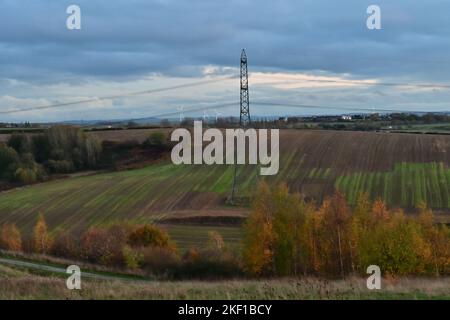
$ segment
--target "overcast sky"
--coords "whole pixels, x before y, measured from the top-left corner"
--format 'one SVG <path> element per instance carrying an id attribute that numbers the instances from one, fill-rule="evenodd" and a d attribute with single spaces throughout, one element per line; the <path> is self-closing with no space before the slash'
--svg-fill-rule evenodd
<path id="1" fill-rule="evenodd" d="M 91 119 L 136 118 L 175 112 L 182 106 L 186 110 L 236 102 L 236 106 L 216 109 L 223 115 L 238 115 L 239 80 L 235 78 L 219 82 L 144 95 L 123 97 L 57 108 L 14 113 L 1 112 L 132 92 L 176 86 L 181 84 L 238 75 L 240 49 L 246 48 L 249 63 L 251 103 L 261 101 L 327 107 L 320 109 L 300 109 L 251 104 L 251 114 L 256 115 L 270 115 L 344 113 L 347 108 L 441 111 L 450 111 L 450 88 L 440 87 L 423 88 L 341 83 L 342 80 L 357 80 L 363 83 L 417 83 L 450 84 L 450 2 L 439 0 L 339 0 L 267 0 L 120 0 L 108 1 L 0 0 L 0 121 L 43 121 Z M 366 26 L 367 8 L 371 3 L 381 7 L 382 30 L 368 30 Z M 81 30 L 66 29 L 67 7 L 73 3 L 81 7 Z M 207 115 L 215 116 L 214 110 L 208 110 Z"/>

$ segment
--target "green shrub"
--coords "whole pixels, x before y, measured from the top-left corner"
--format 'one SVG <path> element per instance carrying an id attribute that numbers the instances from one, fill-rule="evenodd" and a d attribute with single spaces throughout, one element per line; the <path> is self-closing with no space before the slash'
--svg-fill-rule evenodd
<path id="1" fill-rule="evenodd" d="M 13 166 L 18 165 L 19 161 L 19 157 L 16 151 L 12 148 L 7 146 L 1 145 L 0 146 L 0 175 L 3 177 L 7 177 L 8 173 L 9 172 L 10 172 Z"/>
<path id="2" fill-rule="evenodd" d="M 73 162 L 69 160 L 49 160 L 46 164 L 46 166 L 51 173 L 69 173 L 74 172 L 75 168 Z"/>
<path id="3" fill-rule="evenodd" d="M 132 269 L 137 269 L 141 267 L 142 265 L 143 258 L 141 253 L 137 250 L 128 246 L 124 246 L 122 251 L 124 262 L 126 267 Z"/>
<path id="4" fill-rule="evenodd" d="M 144 141 L 144 146 L 149 147 L 156 147 L 161 148 L 165 146 L 166 145 L 166 141 L 167 139 L 165 134 L 163 133 L 165 132 L 157 131 L 152 133 L 151 133 L 149 137 Z"/>
<path id="5" fill-rule="evenodd" d="M 14 180 L 21 183 L 25 183 L 27 184 L 36 182 L 38 180 L 36 172 L 32 169 L 26 168 L 17 168 L 14 174 Z"/>

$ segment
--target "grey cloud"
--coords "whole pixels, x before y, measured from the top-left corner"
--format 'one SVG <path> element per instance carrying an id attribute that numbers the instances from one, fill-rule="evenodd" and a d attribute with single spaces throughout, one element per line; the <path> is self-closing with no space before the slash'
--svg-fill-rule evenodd
<path id="1" fill-rule="evenodd" d="M 374 76 L 379 77 L 411 73 L 428 78 L 444 78 L 441 71 L 450 69 L 448 60 L 450 23 L 446 15 L 450 8 L 450 3 L 434 0 L 425 2 L 403 0 L 394 2 L 385 0 L 376 1 L 382 7 L 383 31 L 370 31 L 365 28 L 366 8 L 372 2 L 359 0 L 339 1 L 216 1 L 206 0 L 172 1 L 76 1 L 82 8 L 83 25 L 81 31 L 67 31 L 65 27 L 67 1 L 14 1 L 2 0 L 0 18 L 0 42 L 2 49 L 0 56 L 1 74 L 6 77 L 27 79 L 26 66 L 33 66 L 39 74 L 44 69 L 47 76 L 68 73 L 90 76 L 139 76 L 151 72 L 172 73 L 190 66 L 213 64 L 225 66 L 235 66 L 240 47 L 247 47 L 254 69 L 266 68 L 296 71 L 321 70 L 340 73 L 350 73 L 356 76 Z M 437 60 L 444 60 L 445 64 L 430 69 L 433 74 L 429 75 L 429 67 L 438 65 Z M 35 77 L 32 69 L 28 77 Z M 425 59 L 428 63 L 416 63 Z"/>
<path id="2" fill-rule="evenodd" d="M 6 84 L 0 88 L 0 94 L 14 93 L 18 96 L 26 96 L 26 90 L 20 91 L 20 86 L 11 85 L 11 80 L 32 86 L 46 86 L 50 84 L 81 84 L 89 81 L 126 82 L 141 79 L 151 74 L 161 74 L 171 77 L 200 77 L 204 66 L 211 65 L 227 68 L 238 66 L 240 48 L 247 47 L 250 71 L 305 72 L 319 74 L 344 75 L 351 78 L 375 78 L 390 81 L 425 82 L 450 82 L 450 20 L 447 15 L 450 10 L 450 2 L 435 0 L 422 1 L 416 0 L 376 0 L 382 11 L 382 31 L 368 31 L 365 25 L 366 9 L 374 1 L 364 0 L 330 1 L 320 0 L 226 0 L 126 0 L 104 1 L 82 0 L 70 1 L 32 0 L 0 0 L 0 82 Z M 334 103 L 354 98 L 355 103 L 368 104 L 378 96 L 380 103 L 389 103 L 399 97 L 393 90 L 367 89 L 363 95 L 352 91 L 320 93 L 306 92 L 306 96 L 281 91 L 285 98 Z M 80 5 L 82 12 L 82 31 L 68 31 L 65 27 L 66 7 L 73 3 Z M 424 97 L 443 101 L 448 95 L 437 93 L 433 96 L 421 93 Z M 268 94 L 279 95 L 280 91 L 256 89 L 256 93 L 263 96 Z M 180 96 L 179 102 L 195 102 Z M 222 69 L 217 74 L 229 72 Z M 234 96 L 229 91 L 226 96 Z"/>

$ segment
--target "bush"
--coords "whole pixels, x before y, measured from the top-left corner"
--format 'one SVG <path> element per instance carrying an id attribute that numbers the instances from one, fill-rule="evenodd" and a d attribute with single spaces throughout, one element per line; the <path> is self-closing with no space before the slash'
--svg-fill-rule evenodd
<path id="1" fill-rule="evenodd" d="M 124 250 L 128 236 L 128 226 L 114 225 L 112 227 L 106 228 L 93 227 L 87 230 L 83 235 L 81 241 L 81 257 L 90 261 L 108 265 L 125 265 Z"/>
<path id="2" fill-rule="evenodd" d="M 174 270 L 172 276 L 176 278 L 209 278 L 213 279 L 238 277 L 243 275 L 243 270 L 240 257 L 235 254 L 226 247 L 221 235 L 215 231 L 209 232 L 209 237 L 208 241 L 203 249 L 199 250 L 195 248 L 191 248 L 183 257 L 182 263 L 178 268 Z"/>
<path id="3" fill-rule="evenodd" d="M 36 172 L 32 169 L 26 168 L 18 168 L 14 173 L 14 181 L 27 184 L 33 183 L 37 181 L 37 176 Z"/>
<path id="4" fill-rule="evenodd" d="M 16 227 L 14 224 L 4 224 L 1 229 L 0 236 L 0 248 L 10 251 L 21 251 L 22 249 L 22 241 L 20 232 Z"/>
<path id="5" fill-rule="evenodd" d="M 141 267 L 143 258 L 141 254 L 135 249 L 125 245 L 122 251 L 125 266 L 131 269 L 137 269 Z"/>
<path id="6" fill-rule="evenodd" d="M 79 257 L 79 253 L 80 249 L 78 244 L 79 242 L 74 235 L 66 232 L 60 232 L 55 238 L 52 244 L 51 250 L 51 254 L 59 257 L 70 258 L 75 258 Z"/>
<path id="7" fill-rule="evenodd" d="M 168 248 L 154 247 L 135 248 L 135 252 L 139 257 L 139 266 L 148 272 L 155 274 L 159 274 L 164 273 L 168 274 L 174 269 L 180 267 L 180 259 L 176 252 Z"/>
<path id="8" fill-rule="evenodd" d="M 14 169 L 14 172 L 10 178 L 11 181 L 27 184 L 37 182 L 35 181 L 40 181 L 44 179 L 46 175 L 45 171 L 42 166 L 36 163 L 32 154 L 30 153 L 21 154 L 19 163 L 9 168 Z"/>
<path id="9" fill-rule="evenodd" d="M 179 279 L 187 278 L 196 279 L 208 279 L 231 278 L 242 276 L 243 272 L 239 257 L 235 255 L 230 251 L 226 250 L 215 250 L 210 248 L 201 250 L 191 248 L 184 256 L 181 265 L 172 271 L 172 277 Z"/>
<path id="10" fill-rule="evenodd" d="M 51 173 L 70 173 L 74 172 L 75 168 L 73 162 L 69 160 L 54 160 L 50 159 L 52 160 L 47 161 L 46 166 Z"/>
<path id="11" fill-rule="evenodd" d="M 174 245 L 170 241 L 169 235 L 164 231 L 154 225 L 148 224 L 141 226 L 137 227 L 129 236 L 128 243 L 133 247 L 147 247 L 149 246 L 165 248 L 174 249 Z"/>
<path id="12" fill-rule="evenodd" d="M 149 137 L 144 141 L 144 146 L 149 147 L 154 147 L 161 148 L 165 147 L 167 139 L 167 138 L 164 132 L 158 131 L 151 133 Z"/>
<path id="13" fill-rule="evenodd" d="M 15 168 L 13 167 L 18 166 L 19 162 L 19 156 L 16 151 L 12 148 L 4 145 L 0 145 L 0 173 L 1 177 L 6 178 L 8 178 L 11 172 L 14 172 Z"/>
<path id="14" fill-rule="evenodd" d="M 106 230 L 100 228 L 96 228 L 92 227 L 87 230 L 83 235 L 81 241 L 81 256 L 82 258 L 92 262 L 97 262 L 107 264 L 110 262 L 112 254 L 110 247 L 111 245 Z"/>

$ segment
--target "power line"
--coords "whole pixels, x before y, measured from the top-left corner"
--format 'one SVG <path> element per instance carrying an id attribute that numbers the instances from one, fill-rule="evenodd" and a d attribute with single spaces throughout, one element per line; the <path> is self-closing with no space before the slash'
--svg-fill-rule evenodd
<path id="1" fill-rule="evenodd" d="M 304 81 L 305 82 L 329 83 L 346 84 L 354 84 L 366 86 L 378 86 L 401 87 L 408 87 L 427 88 L 450 89 L 450 84 L 444 84 L 422 83 L 416 83 L 378 82 L 367 82 L 367 80 L 347 80 L 325 79 L 292 79 L 292 78 L 288 81 L 282 83 L 300 82 Z M 289 78 L 289 75 L 283 75 L 275 74 L 279 78 Z M 268 84 L 277 84 L 277 82 L 272 82 Z M 259 83 L 256 85 L 263 85 L 266 83 Z"/>
<path id="2" fill-rule="evenodd" d="M 274 106 L 290 108 L 305 109 L 313 109 L 336 110 L 341 110 L 357 112 L 373 112 L 396 113 L 437 113 L 442 111 L 429 111 L 407 110 L 390 109 L 382 108 L 345 107 L 337 106 L 310 105 L 287 103 L 274 102 L 266 101 L 253 101 L 251 105 L 258 106 Z M 240 102 L 236 101 L 237 102 L 228 102 L 215 105 L 189 109 L 183 109 L 183 113 L 187 114 L 202 111 L 228 108 L 234 106 L 238 106 Z M 150 115 L 149 118 L 161 118 L 173 116 L 179 114 L 179 111 Z"/>
<path id="3" fill-rule="evenodd" d="M 20 109 L 1 111 L 0 110 L 0 114 L 9 114 L 29 111 L 38 110 L 58 108 L 74 105 L 88 103 L 96 102 L 106 100 L 110 100 L 118 98 L 156 93 L 198 86 L 214 83 L 220 82 L 232 79 L 237 78 L 237 76 L 229 76 L 222 78 L 216 79 L 212 79 L 184 84 L 168 87 L 133 92 L 115 95 L 105 96 L 101 97 L 75 101 L 42 106 L 31 107 Z"/>
<path id="4" fill-rule="evenodd" d="M 283 103 L 276 102 L 258 101 L 253 101 L 252 103 L 253 105 L 272 106 L 286 107 L 290 108 L 313 109 L 322 109 L 339 110 L 367 112 L 372 112 L 376 111 L 378 112 L 393 113 L 436 113 L 441 111 L 429 111 L 407 110 L 377 108 L 349 107 L 333 106 L 305 105 L 301 104 Z"/>
<path id="5" fill-rule="evenodd" d="M 13 110 L 0 111 L 0 114 L 9 114 L 37 110 L 58 108 L 68 106 L 79 104 L 95 102 L 123 97 L 143 95 L 192 87 L 230 80 L 238 77 L 237 75 L 216 79 L 212 79 L 173 86 L 121 94 L 106 96 L 102 97 L 55 104 L 43 106 L 39 106 Z M 255 101 L 255 105 L 275 106 L 292 108 L 315 109 L 345 110 L 359 112 L 374 112 L 374 111 L 390 113 L 397 112 L 405 112 L 428 113 L 438 111 L 413 111 L 392 109 L 376 108 L 349 107 L 331 106 L 309 105 L 286 103 L 263 101 Z M 418 84 L 410 83 L 399 83 L 379 82 L 373 83 L 360 80 L 344 80 L 322 79 L 289 79 L 293 81 L 318 82 L 323 83 L 354 84 L 358 84 L 366 86 L 382 86 L 405 87 L 438 88 L 450 89 L 450 84 L 434 84 L 422 83 Z M 212 106 L 195 108 L 188 110 L 184 110 L 185 113 L 189 113 L 214 109 L 219 109 L 237 105 L 235 102 L 231 102 Z M 178 114 L 177 112 L 169 112 L 155 115 L 151 115 L 148 117 L 156 117 L 160 118 Z M 283 75 L 277 75 L 277 77 L 283 77 Z"/>
<path id="6" fill-rule="evenodd" d="M 355 61 L 362 62 L 370 62 L 371 66 L 378 63 L 385 65 L 389 63 L 396 63 L 400 62 L 404 64 L 405 63 L 423 63 L 441 65 L 443 64 L 448 65 L 450 61 L 449 59 L 441 58 L 424 59 L 422 58 L 419 59 L 415 58 L 401 57 L 397 58 L 393 57 L 382 57 L 378 56 L 366 57 L 359 56 L 355 57 L 351 57 L 351 62 L 354 63 Z M 350 62 L 348 56 L 337 56 L 333 55 L 333 62 L 342 64 Z M 316 65 L 320 63 L 323 64 L 327 62 L 314 60 L 317 56 L 313 57 L 307 56 L 302 58 L 308 63 Z"/>
<path id="7" fill-rule="evenodd" d="M 58 108 L 80 104 L 116 99 L 117 98 L 135 96 L 156 93 L 192 87 L 204 85 L 234 79 L 239 76 L 230 76 L 224 78 L 216 79 L 212 79 L 190 83 L 173 86 L 127 93 L 107 96 L 106 96 L 63 103 L 59 103 L 50 105 L 31 107 L 19 109 L 0 111 L 0 114 L 10 114 L 38 110 Z M 368 82 L 361 80 L 344 80 L 322 79 L 290 79 L 289 83 L 296 81 L 324 83 L 349 84 L 356 84 L 366 86 L 379 86 L 402 87 L 434 88 L 446 89 L 450 89 L 450 84 L 412 83 L 400 83 L 378 82 Z M 287 78 L 289 76 L 277 75 L 277 77 L 283 77 Z M 260 83 L 256 85 L 263 85 L 266 83 Z M 277 82 L 272 82 L 271 84 L 277 84 Z"/>
<path id="8" fill-rule="evenodd" d="M 183 109 L 182 113 L 190 113 L 209 110 L 220 109 L 227 108 L 233 106 L 237 106 L 240 104 L 237 102 L 227 102 L 229 103 L 225 103 L 214 105 L 190 109 Z M 151 115 L 145 118 L 163 118 L 172 116 L 177 115 L 181 112 L 179 111 L 173 111 L 175 112 L 170 112 L 166 113 Z"/>

